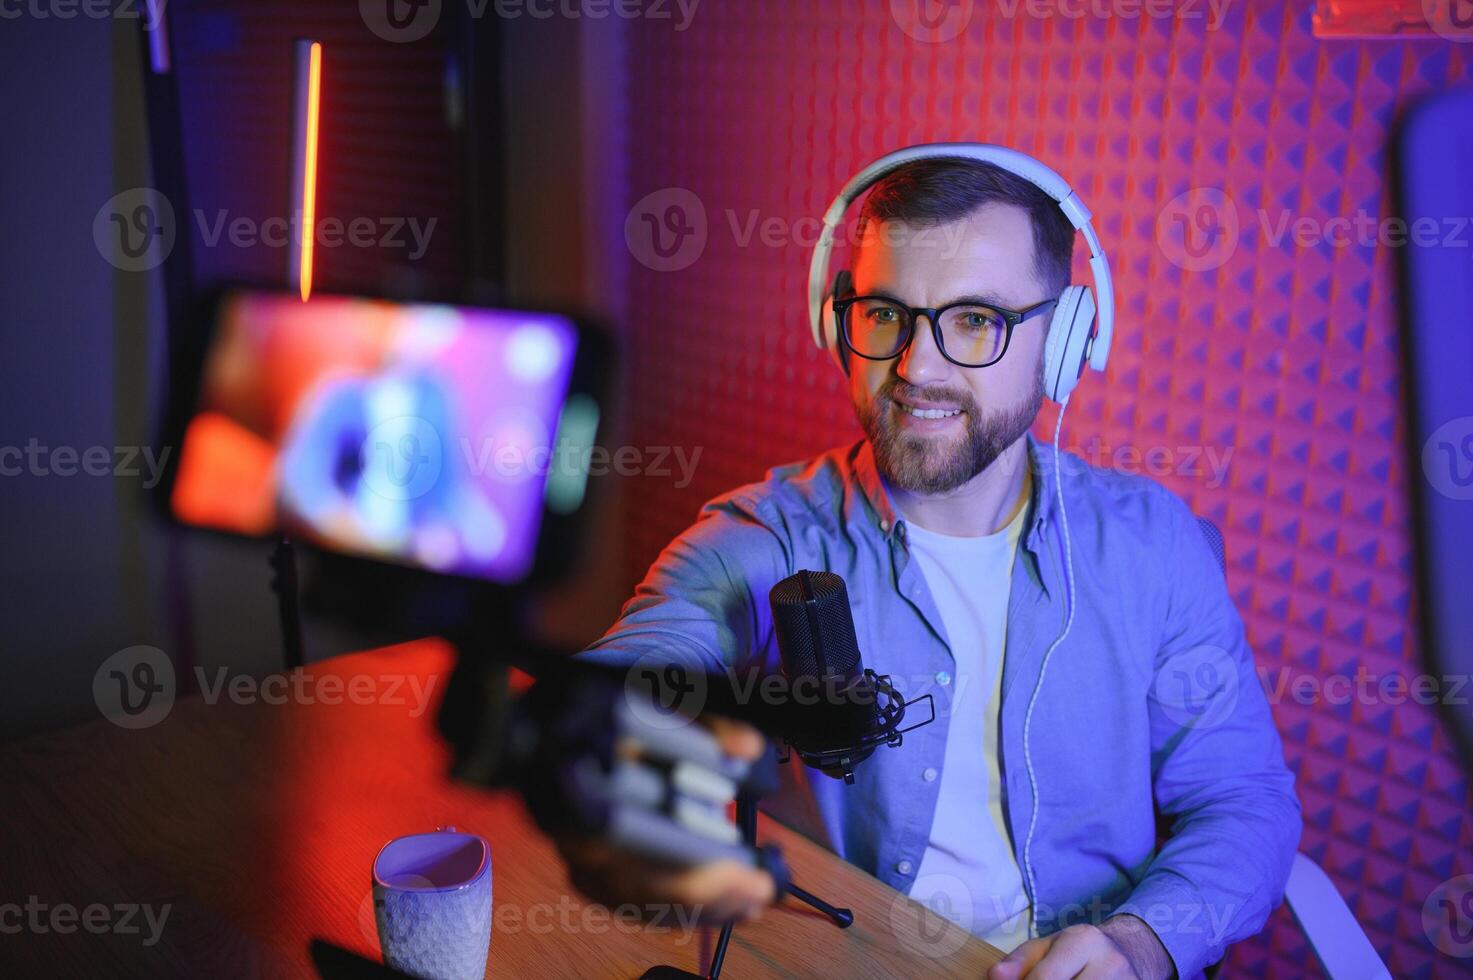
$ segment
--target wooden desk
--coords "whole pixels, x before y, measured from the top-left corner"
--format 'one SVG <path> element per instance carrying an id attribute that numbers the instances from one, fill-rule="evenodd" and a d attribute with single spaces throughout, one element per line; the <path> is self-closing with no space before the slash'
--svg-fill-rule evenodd
<path id="1" fill-rule="evenodd" d="M 483 834 L 493 845 L 494 917 L 488 977 L 634 977 L 659 962 L 699 971 L 707 965 L 714 930 L 639 927 L 577 897 L 550 843 L 536 830 L 514 793 L 493 793 L 447 782 L 447 752 L 434 735 L 433 717 L 452 658 L 447 646 L 426 642 L 344 657 L 308 668 L 293 688 L 263 686 L 252 703 L 237 703 L 222 691 L 213 704 L 200 694 L 181 697 L 161 724 L 129 731 L 104 720 L 0 747 L 0 976 L 314 976 L 308 941 L 317 936 L 365 956 L 378 957 L 369 885 L 370 864 L 379 847 L 393 837 L 449 824 Z M 782 844 L 798 884 L 856 912 L 855 925 L 843 931 L 791 899 L 736 930 L 724 976 L 980 977 L 1002 954 L 815 845 L 765 818 L 760 838 Z M 118 906 L 147 906 L 162 928 Z M 428 687 L 425 711 L 415 709 Z"/>

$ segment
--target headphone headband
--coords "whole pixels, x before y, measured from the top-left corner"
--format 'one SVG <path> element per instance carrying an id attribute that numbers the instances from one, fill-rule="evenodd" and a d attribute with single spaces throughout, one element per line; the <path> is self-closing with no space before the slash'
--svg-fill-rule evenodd
<path id="1" fill-rule="evenodd" d="M 825 347 L 822 319 L 828 285 L 828 271 L 836 230 L 854 201 L 883 177 L 908 163 L 931 159 L 968 160 L 993 164 L 1038 186 L 1055 201 L 1075 229 L 1082 233 L 1090 252 L 1089 264 L 1094 281 L 1097 306 L 1097 331 L 1089 349 L 1089 364 L 1096 370 L 1104 370 L 1113 331 L 1114 309 L 1113 286 L 1108 262 L 1091 223 L 1091 213 L 1062 177 L 1044 164 L 1017 150 L 992 144 L 957 142 L 924 144 L 893 151 L 868 165 L 846 183 L 825 213 L 810 264 L 808 290 L 810 325 L 816 346 Z"/>

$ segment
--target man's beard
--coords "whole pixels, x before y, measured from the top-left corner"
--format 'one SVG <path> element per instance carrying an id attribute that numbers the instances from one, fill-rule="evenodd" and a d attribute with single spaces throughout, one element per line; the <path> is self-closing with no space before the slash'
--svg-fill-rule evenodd
<path id="1" fill-rule="evenodd" d="M 1041 407 L 1044 394 L 1041 370 L 1032 393 L 1021 404 L 983 416 L 968 389 L 935 386 L 918 388 L 892 376 L 859 412 L 861 423 L 873 447 L 879 471 L 892 486 L 906 492 L 929 495 L 944 494 L 962 486 L 993 463 L 1010 446 L 1029 430 Z M 898 392 L 923 400 L 950 404 L 964 410 L 965 428 L 959 437 L 946 440 L 905 433 L 897 417 L 902 410 L 892 396 Z"/>

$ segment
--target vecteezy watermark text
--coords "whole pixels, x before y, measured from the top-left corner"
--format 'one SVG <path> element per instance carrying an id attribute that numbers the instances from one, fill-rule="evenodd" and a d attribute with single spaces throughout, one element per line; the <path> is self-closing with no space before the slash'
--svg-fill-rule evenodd
<path id="1" fill-rule="evenodd" d="M 680 271 L 694 264 L 703 254 L 713 233 L 704 202 L 692 191 L 679 187 L 667 187 L 646 194 L 629 210 L 624 227 L 625 242 L 632 256 L 648 269 L 660 272 Z M 722 213 L 722 223 L 732 245 L 740 250 L 755 246 L 779 250 L 794 246 L 810 250 L 825 232 L 823 219 L 811 215 L 794 218 L 777 215 L 763 215 L 759 209 L 727 209 Z M 916 249 L 932 249 L 940 261 L 957 255 L 966 229 L 959 224 L 911 227 L 897 222 L 874 222 L 862 226 L 855 218 L 834 229 L 834 240 L 855 247 L 876 242 L 892 247 L 903 245 Z"/>
<path id="2" fill-rule="evenodd" d="M 1234 0 L 991 0 L 990 5 L 1000 17 L 1011 20 L 1023 17 L 1038 20 L 1058 18 L 1068 20 L 1095 19 L 1204 21 L 1208 32 L 1220 29 Z M 909 36 L 924 43 L 946 43 L 959 37 L 972 21 L 981 0 L 889 0 L 890 17 Z"/>
<path id="3" fill-rule="evenodd" d="M 154 31 L 163 18 L 167 0 L 0 0 L 0 20 L 30 19 L 39 20 L 70 20 L 78 18 L 97 20 L 107 19 L 142 20 L 144 31 Z"/>
<path id="4" fill-rule="evenodd" d="M 273 705 L 292 704 L 353 705 L 410 705 L 410 717 L 421 717 L 428 707 L 439 677 L 396 674 L 355 674 L 347 676 L 299 671 L 271 674 L 261 678 L 242 674 L 231 675 L 227 667 L 216 668 L 211 678 L 202 667 L 196 667 L 195 672 L 202 698 L 207 704 L 214 705 L 223 699 L 239 705 L 262 703 Z"/>
<path id="5" fill-rule="evenodd" d="M 1287 668 L 1258 668 L 1258 676 L 1270 704 L 1276 705 L 1289 701 L 1306 706 L 1322 703 L 1337 706 L 1352 704 L 1367 706 L 1397 706 L 1410 702 L 1422 705 L 1465 706 L 1469 704 L 1469 676 L 1456 674 L 1417 674 L 1409 677 L 1399 673 L 1376 674 L 1359 664 L 1353 674 L 1338 673 L 1325 675 L 1292 672 Z"/>
<path id="6" fill-rule="evenodd" d="M 333 249 L 344 245 L 400 252 L 412 263 L 425 256 L 438 223 L 438 217 L 390 216 L 320 217 L 305 229 L 302 213 L 261 217 L 233 215 L 223 208 L 212 212 L 194 208 L 191 214 L 201 244 L 210 249 L 226 246 L 243 249 L 260 247 L 280 249 L 310 241 L 318 248 Z M 168 197 L 151 187 L 135 187 L 115 195 L 104 203 L 93 218 L 93 240 L 100 255 L 113 266 L 127 272 L 147 271 L 161 265 L 173 251 L 179 229 L 175 209 Z"/>
<path id="7" fill-rule="evenodd" d="M 1362 208 L 1351 214 L 1323 216 L 1295 214 L 1287 210 L 1254 209 L 1250 220 L 1225 189 L 1199 186 L 1176 196 L 1158 213 L 1155 231 L 1158 246 L 1170 262 L 1189 272 L 1214 270 L 1231 259 L 1245 238 L 1255 234 L 1267 247 L 1275 249 L 1420 248 L 1464 249 L 1473 259 L 1473 215 L 1378 216 Z"/>
<path id="8" fill-rule="evenodd" d="M 0 477 L 35 476 L 73 477 L 80 475 L 99 477 L 105 476 L 131 478 L 143 477 L 142 486 L 147 489 L 155 487 L 161 479 L 172 448 L 165 446 L 158 450 L 148 446 L 47 446 L 32 436 L 24 446 L 0 446 Z"/>
<path id="9" fill-rule="evenodd" d="M 475 21 L 492 15 L 500 20 L 534 19 L 603 20 L 611 17 L 626 20 L 674 21 L 674 31 L 680 33 L 690 27 L 701 0 L 464 0 L 467 17 Z M 429 35 L 439 23 L 444 8 L 444 0 L 359 0 L 360 17 L 371 32 L 383 40 L 398 43 L 408 43 L 420 40 Z"/>
<path id="10" fill-rule="evenodd" d="M 1004 18 L 1014 19 L 1021 15 L 1034 19 L 1060 18 L 1069 20 L 1094 19 L 1203 21 L 1208 32 L 1220 29 L 1234 0 L 992 0 Z"/>
<path id="11" fill-rule="evenodd" d="M 1171 722 L 1203 731 L 1233 720 L 1243 696 L 1256 681 L 1267 704 L 1401 706 L 1410 703 L 1426 706 L 1443 705 L 1465 710 L 1473 690 L 1467 674 L 1375 674 L 1362 664 L 1351 674 L 1318 675 L 1292 672 L 1289 668 L 1250 668 L 1244 649 L 1232 650 L 1212 644 L 1200 644 L 1173 653 L 1158 667 L 1151 689 L 1152 702 Z M 744 668 L 706 664 L 683 647 L 670 644 L 640 657 L 625 674 L 625 700 L 643 721 L 662 728 L 680 728 L 705 709 L 713 685 L 726 684 L 735 703 L 749 705 L 864 705 L 876 703 L 875 689 L 830 676 L 789 678 L 754 664 Z M 965 672 L 891 676 L 895 690 L 919 697 L 953 686 L 958 698 L 973 679 Z"/>
<path id="12" fill-rule="evenodd" d="M 274 706 L 286 704 L 335 706 L 342 705 L 408 706 L 410 717 L 420 717 L 429 709 L 439 678 L 433 675 L 367 672 L 344 675 L 299 670 L 258 676 L 235 673 L 222 666 L 209 671 L 196 665 L 193 676 L 202 699 L 208 706 L 228 702 L 239 705 L 264 704 Z M 93 697 L 101 714 L 120 728 L 145 729 L 164 721 L 176 701 L 177 687 L 173 662 L 160 648 L 142 645 L 122 649 L 106 659 L 93 676 Z"/>
<path id="13" fill-rule="evenodd" d="M 72 903 L 45 903 L 36 895 L 30 895 L 23 904 L 18 902 L 0 903 L 0 934 L 12 935 L 27 932 L 34 934 L 71 934 L 80 930 L 94 934 L 141 935 L 145 925 L 148 933 L 141 943 L 146 947 L 153 947 L 159 940 L 173 906 L 168 902 L 157 907 L 146 903 L 89 904 L 80 908 Z"/>
<path id="14" fill-rule="evenodd" d="M 514 442 L 499 442 L 489 438 L 477 441 L 462 437 L 460 447 L 468 471 L 477 477 L 492 474 L 505 478 L 540 477 L 555 471 L 584 472 L 595 478 L 611 473 L 621 476 L 677 477 L 672 486 L 681 490 L 691 483 L 704 447 L 662 446 L 641 447 L 626 445 L 613 448 L 599 446 L 564 449 L 541 444 L 529 446 Z"/>
<path id="15" fill-rule="evenodd" d="M 410 261 L 418 261 L 426 252 L 439 218 L 431 217 L 423 220 L 413 217 L 372 217 L 360 216 L 345 221 L 335 217 L 325 217 L 316 222 L 313 239 L 316 246 L 334 248 L 347 244 L 357 247 L 403 250 Z M 250 248 L 259 244 L 274 249 L 305 240 L 300 214 L 290 217 L 274 216 L 261 220 L 240 216 L 230 219 L 228 211 L 221 209 L 210 215 L 196 208 L 193 214 L 203 242 L 209 248 L 217 248 L 222 238 L 235 248 Z"/>
<path id="16" fill-rule="evenodd" d="M 596 903 L 583 903 L 564 893 L 556 903 L 544 902 L 525 904 L 498 902 L 493 905 L 492 930 L 495 935 L 523 933 L 538 936 L 579 934 L 596 936 L 614 932 L 626 934 L 674 933 L 674 945 L 685 946 L 698 934 L 703 905 L 680 905 L 664 903 L 626 903 L 611 907 Z M 360 904 L 358 922 L 363 935 L 373 945 L 379 942 L 376 923 L 373 894 L 369 893 Z"/>
<path id="17" fill-rule="evenodd" d="M 1147 474 L 1153 477 L 1161 477 L 1169 475 L 1196 477 L 1205 475 L 1208 489 L 1223 486 L 1234 451 L 1233 447 L 1186 445 L 1175 446 L 1155 445 L 1143 447 L 1134 445 L 1110 446 L 1095 435 L 1078 453 L 1094 466 L 1131 474 Z"/>

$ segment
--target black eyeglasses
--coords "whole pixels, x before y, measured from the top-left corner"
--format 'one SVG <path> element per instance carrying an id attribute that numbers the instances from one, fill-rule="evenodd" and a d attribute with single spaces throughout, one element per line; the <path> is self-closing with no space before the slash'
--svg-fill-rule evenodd
<path id="1" fill-rule="evenodd" d="M 844 343 L 858 356 L 872 360 L 885 360 L 900 356 L 913 341 L 916 318 L 924 315 L 930 323 L 937 347 L 948 361 L 961 367 L 987 367 L 1004 357 L 1014 326 L 1056 307 L 1058 299 L 1047 300 L 1018 311 L 964 301 L 937 308 L 911 308 L 887 296 L 869 295 L 835 299 L 832 305 Z"/>

